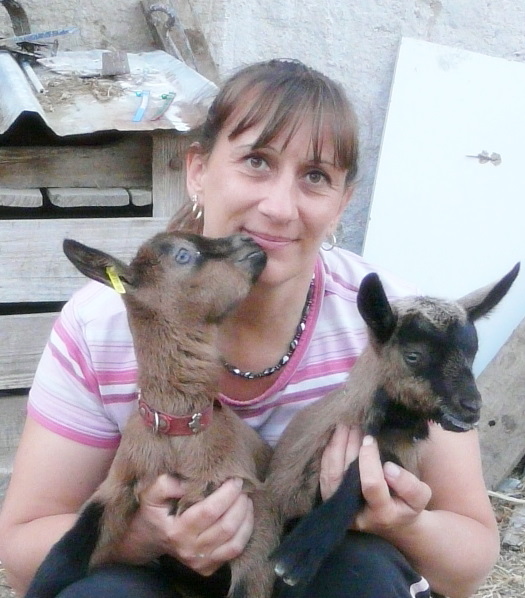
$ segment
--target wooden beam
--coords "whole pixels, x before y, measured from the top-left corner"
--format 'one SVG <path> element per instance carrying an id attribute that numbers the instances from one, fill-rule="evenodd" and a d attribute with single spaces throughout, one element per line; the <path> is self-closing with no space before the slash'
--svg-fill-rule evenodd
<path id="1" fill-rule="evenodd" d="M 8 393 L 0 394 L 0 420 L 3 424 L 0 428 L 0 458 L 12 452 L 17 445 L 25 417 L 25 407 L 27 400 L 27 393 Z"/>
<path id="2" fill-rule="evenodd" d="M 111 144 L 95 146 L 61 146 L 31 147 L 0 147 L 0 186 L 4 188 L 23 189 L 49 187 L 97 187 L 101 188 L 120 187 L 151 187 L 151 153 L 152 143 L 149 136 L 129 136 L 122 140 Z"/>
<path id="3" fill-rule="evenodd" d="M 14 457 L 25 419 L 27 395 L 11 394 L 6 394 L 2 393 L 0 396 L 0 420 L 1 424 L 0 429 L 0 506 L 4 498 L 10 478 Z"/>
<path id="4" fill-rule="evenodd" d="M 0 389 L 10 389 L 27 388 L 31 386 L 36 368 L 54 322 L 59 313 L 47 313 L 43 314 L 36 314 L 0 316 Z M 0 431 L 4 429 L 3 420 Z"/>
<path id="5" fill-rule="evenodd" d="M 73 291 L 87 281 L 69 262 L 62 252 L 62 239 L 69 237 L 104 250 L 126 260 L 132 257 L 142 242 L 165 227 L 168 218 L 103 218 L 36 220 L 0 220 L 0 239 L 7 240 L 0 245 L 0 303 L 38 302 L 66 301 Z"/>
<path id="6" fill-rule="evenodd" d="M 503 479 L 509 475 L 525 453 L 525 399 L 522 392 L 525 387 L 525 319 L 520 324 L 494 358 L 479 376 L 477 382 L 484 401 L 479 429 L 485 480 L 489 489 L 496 489 Z"/>
<path id="7" fill-rule="evenodd" d="M 153 217 L 171 217 L 187 198 L 184 158 L 190 140 L 184 136 L 176 135 L 171 131 L 157 131 L 153 137 L 152 168 L 152 183 Z"/>

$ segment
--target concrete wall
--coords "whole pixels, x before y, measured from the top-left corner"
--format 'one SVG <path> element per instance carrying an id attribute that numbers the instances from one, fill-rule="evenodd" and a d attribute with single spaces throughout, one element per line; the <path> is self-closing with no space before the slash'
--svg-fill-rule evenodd
<path id="1" fill-rule="evenodd" d="M 512 60 L 525 60 L 525 1 L 517 0 L 325 0 L 191 0 L 221 74 L 226 75 L 240 65 L 272 57 L 291 57 L 301 59 L 343 83 L 354 102 L 361 122 L 362 158 L 358 190 L 345 218 L 346 246 L 359 252 L 362 244 L 398 45 L 401 36 L 408 36 L 458 47 Z M 81 32 L 61 41 L 63 49 L 100 47 L 136 51 L 152 49 L 152 44 L 138 0 L 86 0 L 82 2 L 67 0 L 20 0 L 30 16 L 33 31 L 77 24 Z M 10 33 L 9 22 L 4 11 L 0 13 L 0 34 Z"/>

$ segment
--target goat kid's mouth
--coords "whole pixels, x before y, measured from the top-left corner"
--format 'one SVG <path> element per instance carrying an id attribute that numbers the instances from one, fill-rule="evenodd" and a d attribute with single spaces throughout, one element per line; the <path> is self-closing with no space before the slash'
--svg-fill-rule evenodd
<path id="1" fill-rule="evenodd" d="M 256 282 L 256 281 L 264 269 L 266 265 L 267 261 L 267 257 L 266 253 L 259 248 L 246 254 L 241 258 L 240 257 L 239 262 L 243 262 L 247 264 L 250 270 L 252 277 L 252 283 Z"/>
<path id="2" fill-rule="evenodd" d="M 478 426 L 479 417 L 473 421 L 469 422 L 464 420 L 449 412 L 443 412 L 439 418 L 436 418 L 437 422 L 441 425 L 442 428 L 448 431 L 459 432 L 463 432 L 468 431 Z"/>

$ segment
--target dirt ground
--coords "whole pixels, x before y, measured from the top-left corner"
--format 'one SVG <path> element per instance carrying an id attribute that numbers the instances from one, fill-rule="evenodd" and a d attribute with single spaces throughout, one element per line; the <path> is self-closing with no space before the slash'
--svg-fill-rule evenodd
<path id="1" fill-rule="evenodd" d="M 525 530 L 523 530 L 523 544 L 517 549 L 502 548 L 500 557 L 490 576 L 480 589 L 472 598 L 525 598 Z M 517 506 L 506 501 L 496 498 L 491 498 L 499 524 L 500 532 L 502 539 L 512 515 Z M 15 594 L 6 583 L 2 568 L 0 564 L 0 598 L 15 598 Z M 525 474 L 521 471 L 522 481 L 521 488 L 512 495 L 520 498 L 525 498 Z"/>

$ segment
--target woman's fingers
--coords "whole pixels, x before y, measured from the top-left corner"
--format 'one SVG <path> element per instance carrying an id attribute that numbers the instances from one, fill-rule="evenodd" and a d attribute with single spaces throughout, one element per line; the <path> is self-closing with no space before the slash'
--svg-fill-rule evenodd
<path id="1" fill-rule="evenodd" d="M 137 492 L 139 496 L 141 504 L 144 504 L 155 507 L 165 507 L 173 501 L 173 499 L 181 498 L 185 492 L 185 483 L 179 479 L 173 476 L 166 474 L 162 474 L 153 483 L 143 487 L 137 487 Z"/>
<path id="2" fill-rule="evenodd" d="M 386 462 L 383 467 L 385 478 L 389 486 L 398 498 L 403 500 L 414 512 L 418 513 L 425 509 L 429 502 L 432 494 L 431 488 L 425 483 L 420 480 L 414 475 L 408 471 L 391 462 Z"/>
<path id="3" fill-rule="evenodd" d="M 370 436 L 365 436 L 360 452 L 359 461 L 362 491 L 366 502 L 365 508 L 358 514 L 354 523 L 355 528 L 364 531 L 379 532 L 385 529 L 410 524 L 428 504 L 431 495 L 431 491 L 428 485 L 421 481 L 413 474 L 391 462 L 381 463 L 377 442 Z"/>
<path id="4" fill-rule="evenodd" d="M 323 453 L 321 461 L 320 484 L 321 493 L 323 500 L 327 500 L 335 491 L 338 487 L 341 481 L 343 475 L 349 464 L 356 459 L 359 453 L 360 439 L 361 439 L 360 432 L 354 428 L 349 428 L 343 425 L 337 425 L 335 430 L 328 444 Z"/>
<path id="5" fill-rule="evenodd" d="M 239 478 L 232 478 L 223 483 L 220 487 L 211 494 L 202 500 L 196 503 L 183 512 L 178 518 L 188 528 L 192 530 L 195 534 L 199 535 L 212 526 L 226 513 L 242 493 L 243 481 Z"/>
<path id="6" fill-rule="evenodd" d="M 209 496 L 190 507 L 180 515 L 171 518 L 169 534 L 173 548 L 169 553 L 188 566 L 204 576 L 214 573 L 223 563 L 241 553 L 253 530 L 253 507 L 250 500 L 242 491 L 243 481 L 237 477 L 225 482 Z"/>
<path id="7" fill-rule="evenodd" d="M 197 541 L 199 547 L 202 547 L 203 561 L 198 570 L 203 575 L 209 575 L 216 571 L 222 564 L 235 558 L 242 553 L 252 534 L 254 518 L 253 511 L 253 503 L 250 498 L 242 494 L 235 503 L 215 525 L 200 536 Z"/>
<path id="8" fill-rule="evenodd" d="M 365 436 L 363 440 L 359 456 L 359 466 L 361 481 L 361 486 L 364 498 L 371 509 L 377 509 L 389 502 L 390 496 L 389 490 L 384 475 L 377 444 L 374 438 L 370 436 Z"/>
<path id="9" fill-rule="evenodd" d="M 246 495 L 242 493 L 224 514 L 209 527 L 199 534 L 197 541 L 203 552 L 209 554 L 218 547 L 230 541 L 237 533 L 242 524 L 244 523 L 249 513 L 253 514 L 252 500 Z"/>

